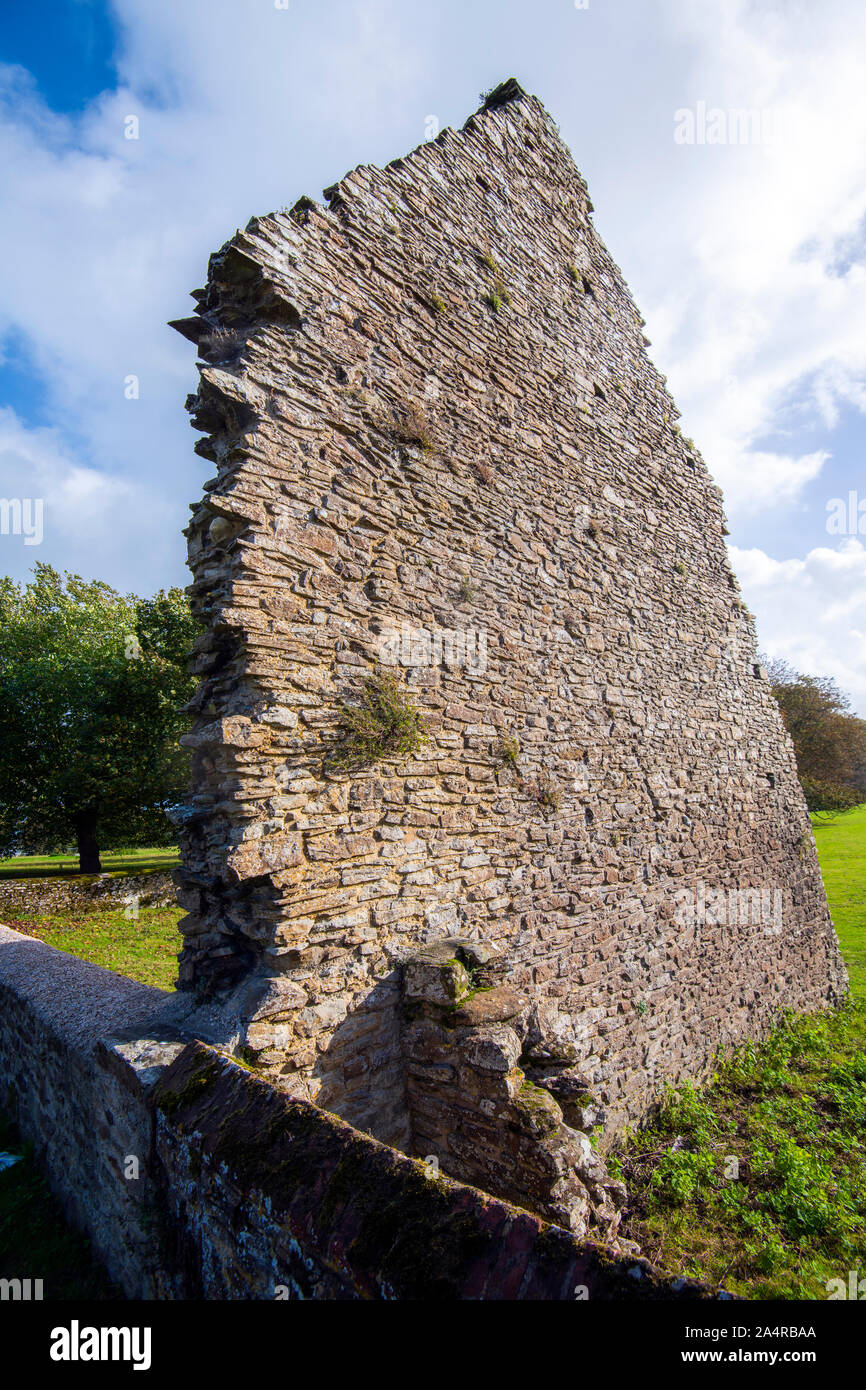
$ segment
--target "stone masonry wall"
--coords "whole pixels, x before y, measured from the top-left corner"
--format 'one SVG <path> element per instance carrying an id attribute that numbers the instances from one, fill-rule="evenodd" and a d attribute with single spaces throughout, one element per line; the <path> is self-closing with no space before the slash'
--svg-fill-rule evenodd
<path id="1" fill-rule="evenodd" d="M 135 875 L 118 875 L 110 874 L 78 877 L 0 878 L 0 913 L 6 916 L 57 913 L 67 911 L 97 911 L 116 906 L 162 907 L 176 905 L 176 892 L 170 871 L 152 871 Z"/>
<path id="2" fill-rule="evenodd" d="M 418 947 L 452 935 L 487 940 L 508 956 L 510 984 L 533 999 L 539 1036 L 573 1046 L 609 1130 L 644 1111 L 661 1082 L 702 1072 L 718 1046 L 765 1032 L 781 1005 L 810 1010 L 837 998 L 846 986 L 791 747 L 756 654 L 754 628 L 728 561 L 721 497 L 647 354 L 641 317 L 593 225 L 586 186 L 545 109 L 511 81 L 465 124 L 382 169 L 360 166 L 314 201 L 253 220 L 213 257 L 194 315 L 175 324 L 200 350 L 200 389 L 189 401 L 199 454 L 216 467 L 188 527 L 193 603 L 208 629 L 197 645 L 193 793 L 182 813 L 181 900 L 187 912 L 180 985 L 224 1011 L 226 1033 L 284 1088 L 403 1148 L 411 1142 L 401 1041 L 399 967 Z M 394 662 L 424 717 L 429 740 L 416 753 L 347 772 L 327 761 L 371 670 Z"/>
<path id="3" fill-rule="evenodd" d="M 713 1291 L 692 1281 L 663 1276 L 642 1259 L 577 1239 L 528 1213 L 432 1171 L 307 1103 L 291 1099 L 210 1047 L 188 1039 L 189 1002 L 123 978 L 0 926 L 0 1104 L 16 1120 L 72 1223 L 88 1235 L 107 1272 L 129 1298 L 286 1299 L 689 1299 L 713 1297 Z M 43 1277 L 39 1267 L 6 1272 L 24 1279 Z M 57 1297 L 46 1278 L 44 1297 Z"/>
<path id="4" fill-rule="evenodd" d="M 535 1034 L 531 1002 L 501 982 L 505 961 L 483 943 L 448 937 L 410 956 L 403 970 L 404 1020 L 402 1040 L 412 1152 L 454 1177 L 501 1196 L 569 1230 L 623 1250 L 617 1233 L 627 1193 L 623 1184 L 612 1177 L 582 1130 L 587 1105 L 572 1104 L 586 1093 L 586 1082 L 573 1065 L 575 1048 L 560 1047 L 554 1054 Z M 629 1253 L 638 1253 L 638 1247 L 628 1244 Z"/>

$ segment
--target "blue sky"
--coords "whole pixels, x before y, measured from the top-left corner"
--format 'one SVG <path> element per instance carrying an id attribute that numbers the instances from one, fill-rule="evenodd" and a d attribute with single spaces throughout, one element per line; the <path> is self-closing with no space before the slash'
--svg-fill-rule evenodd
<path id="1" fill-rule="evenodd" d="M 164 325 L 189 310 L 188 291 L 201 284 L 209 254 L 251 216 L 315 195 L 360 161 L 382 164 L 425 140 L 431 124 L 460 126 L 481 92 L 511 74 L 546 102 L 591 189 L 597 225 L 647 320 L 651 351 L 683 412 L 683 423 L 726 493 L 732 557 L 767 651 L 815 674 L 833 675 L 866 716 L 866 533 L 828 534 L 827 503 L 852 491 L 866 501 L 866 186 L 861 161 L 866 142 L 866 14 L 859 0 L 703 0 L 472 0 L 288 0 L 285 9 L 268 0 L 58 0 L 47 10 L 27 0 L 2 0 L 0 36 L 0 497 L 44 497 L 43 542 L 28 546 L 23 535 L 0 535 L 0 571 L 24 579 L 36 558 L 140 592 L 187 580 L 182 527 L 206 477 L 182 403 L 195 384 L 194 349 Z M 129 376 L 138 378 L 138 398 L 124 395 Z M 124 138 L 134 115 L 138 139 Z M 693 141 L 677 139 L 691 120 Z"/>

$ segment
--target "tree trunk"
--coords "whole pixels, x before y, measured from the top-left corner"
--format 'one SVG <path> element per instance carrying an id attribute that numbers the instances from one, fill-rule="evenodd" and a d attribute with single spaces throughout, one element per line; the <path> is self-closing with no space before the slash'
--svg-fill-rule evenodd
<path id="1" fill-rule="evenodd" d="M 77 816 L 75 824 L 79 857 L 79 873 L 101 873 L 100 855 L 96 832 L 97 828 L 97 818 L 95 812 L 89 811 Z"/>

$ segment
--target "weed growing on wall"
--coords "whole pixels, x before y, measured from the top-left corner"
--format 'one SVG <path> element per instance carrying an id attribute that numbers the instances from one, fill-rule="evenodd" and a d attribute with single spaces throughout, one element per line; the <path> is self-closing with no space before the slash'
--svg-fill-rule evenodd
<path id="1" fill-rule="evenodd" d="M 359 705 L 342 704 L 341 711 L 346 732 L 328 760 L 330 766 L 337 768 L 368 765 L 379 760 L 417 752 L 427 739 L 421 713 L 411 701 L 408 690 L 393 675 L 378 668 L 367 677 Z"/>
<path id="2" fill-rule="evenodd" d="M 518 767 L 518 760 L 520 749 L 519 740 L 513 736 L 503 736 L 497 746 L 496 752 L 500 763 L 516 772 Z"/>

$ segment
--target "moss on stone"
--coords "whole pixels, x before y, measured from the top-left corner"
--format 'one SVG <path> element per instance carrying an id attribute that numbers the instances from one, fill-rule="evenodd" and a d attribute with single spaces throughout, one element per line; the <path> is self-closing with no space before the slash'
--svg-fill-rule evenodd
<path id="1" fill-rule="evenodd" d="M 220 1071 L 219 1062 L 215 1059 L 202 1059 L 202 1065 L 183 1084 L 179 1090 L 159 1089 L 155 1099 L 156 1107 L 170 1118 L 206 1092 L 218 1079 Z"/>
<path id="2" fill-rule="evenodd" d="M 532 1133 L 539 1135 L 551 1134 L 562 1122 L 562 1112 L 557 1102 L 550 1094 L 527 1079 L 520 1084 L 518 1095 L 513 1102 L 513 1106 Z"/>

